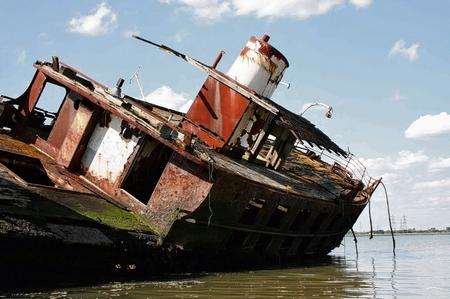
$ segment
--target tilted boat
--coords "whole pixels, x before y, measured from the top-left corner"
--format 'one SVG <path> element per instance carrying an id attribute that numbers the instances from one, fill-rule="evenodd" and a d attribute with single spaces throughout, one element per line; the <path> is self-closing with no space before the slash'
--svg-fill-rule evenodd
<path id="1" fill-rule="evenodd" d="M 265 258 L 294 258 L 311 255 L 324 256 L 340 244 L 346 233 L 350 230 L 380 182 L 367 176 L 365 169 L 350 153 L 342 149 L 305 118 L 289 111 L 270 99 L 289 64 L 286 57 L 268 43 L 269 36 L 251 38 L 226 74 L 216 69 L 222 55 L 210 66 L 165 46 L 137 37 L 187 62 L 209 75 L 186 114 L 122 94 L 122 78 L 113 89 L 107 87 L 54 57 L 52 62 L 37 61 L 34 65 L 36 72 L 27 90 L 17 98 L 3 96 L 0 109 L 0 234 L 3 259 L 20 256 L 13 262 L 41 259 L 47 252 L 47 260 L 70 261 L 92 258 L 97 264 L 102 258 L 116 261 L 126 257 L 139 264 L 138 256 L 153 255 L 157 260 L 162 248 L 172 248 L 195 256 L 210 255 L 219 256 L 232 255 L 261 256 Z M 58 112 L 50 112 L 39 108 L 40 101 L 49 100 L 59 104 Z M 98 255 L 82 254 L 86 249 L 97 251 Z"/>

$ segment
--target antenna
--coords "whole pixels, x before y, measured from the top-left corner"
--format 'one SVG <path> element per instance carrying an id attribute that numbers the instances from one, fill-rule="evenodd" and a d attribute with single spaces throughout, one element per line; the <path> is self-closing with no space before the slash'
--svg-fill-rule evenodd
<path id="1" fill-rule="evenodd" d="M 142 66 L 139 66 L 137 70 L 135 72 L 131 77 L 129 81 L 131 85 L 133 79 L 136 80 L 141 96 L 141 100 L 144 100 L 145 98 L 143 91 L 142 85 L 141 85 L 139 76 L 139 72 L 142 68 Z"/>

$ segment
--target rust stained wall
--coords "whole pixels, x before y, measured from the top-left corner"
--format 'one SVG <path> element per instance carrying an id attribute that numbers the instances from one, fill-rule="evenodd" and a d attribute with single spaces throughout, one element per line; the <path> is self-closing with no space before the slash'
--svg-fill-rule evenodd
<path id="1" fill-rule="evenodd" d="M 76 111 L 69 128 L 67 130 L 66 134 L 63 139 L 61 147 L 57 157 L 57 162 L 61 165 L 65 167 L 69 167 L 74 163 L 78 163 L 76 155 L 82 141 L 87 135 L 90 127 L 92 127 L 94 123 L 93 119 L 93 111 L 85 106 L 81 104 Z"/>
<path id="2" fill-rule="evenodd" d="M 195 211 L 207 197 L 213 184 L 209 179 L 206 170 L 176 154 L 174 154 L 173 158 L 167 165 L 152 195 L 148 204 L 148 215 L 153 225 L 156 226 L 161 234 L 166 234 L 171 227 L 177 216 L 180 210 L 191 212 Z"/>
<path id="3" fill-rule="evenodd" d="M 55 122 L 55 124 L 47 140 L 51 144 L 56 148 L 60 148 L 68 131 L 72 124 L 78 111 L 75 108 L 74 98 L 78 97 L 75 93 L 71 92 L 66 98 L 63 102 L 59 112 L 58 117 Z"/>
<path id="4" fill-rule="evenodd" d="M 228 141 L 249 105 L 249 100 L 240 94 L 232 90 L 228 87 L 210 77 L 208 77 L 198 94 L 194 102 L 185 116 L 195 124 L 205 128 L 222 139 L 222 143 L 213 140 L 209 140 L 201 134 L 198 134 L 195 127 L 186 122 L 183 123 L 183 127 L 187 130 L 193 132 L 209 145 L 215 147 Z"/>

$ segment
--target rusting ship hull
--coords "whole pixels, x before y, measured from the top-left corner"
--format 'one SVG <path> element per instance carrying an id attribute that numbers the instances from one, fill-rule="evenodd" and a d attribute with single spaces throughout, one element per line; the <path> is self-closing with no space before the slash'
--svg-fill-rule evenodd
<path id="1" fill-rule="evenodd" d="M 339 246 L 345 234 L 349 231 L 367 203 L 378 182 L 374 181 L 369 188 L 339 196 L 343 190 L 334 186 L 316 172 L 316 177 L 307 177 L 307 167 L 303 166 L 299 171 L 303 173 L 303 181 L 299 182 L 277 172 L 262 169 L 243 162 L 239 163 L 222 156 L 216 156 L 210 153 L 213 163 L 207 167 L 200 167 L 179 155 L 174 156 L 165 170 L 165 174 L 153 194 L 149 206 L 151 211 L 158 211 L 157 215 L 168 215 L 172 219 L 178 219 L 169 227 L 165 227 L 170 221 L 156 217 L 152 219 L 152 224 L 163 224 L 160 231 L 167 232 L 166 240 L 172 241 L 188 249 L 209 251 L 259 254 L 268 257 L 284 257 L 289 258 L 308 255 L 324 255 Z M 193 182 L 193 197 L 187 197 L 186 188 Z M 317 187 L 328 183 L 328 189 Z M 320 168 L 315 164 L 320 162 L 310 161 L 314 167 Z M 201 197 L 206 198 L 200 202 L 196 200 Z"/>
<path id="2" fill-rule="evenodd" d="M 0 106 L 0 173 L 0 235 L 6 254 L 2 257 L 4 263 L 25 265 L 31 260 L 60 261 L 76 264 L 89 254 L 88 261 L 100 256 L 94 264 L 108 267 L 152 270 L 177 268 L 168 265 L 188 265 L 208 257 L 242 256 L 251 259 L 272 261 L 310 256 L 323 256 L 339 245 L 362 211 L 380 182 L 367 176 L 364 166 L 337 145 L 307 120 L 285 109 L 269 99 L 289 64 L 282 54 L 268 44 L 269 37 L 251 38 L 227 75 L 215 69 L 220 58 L 211 67 L 165 46 L 139 38 L 173 54 L 209 74 L 188 112 L 184 114 L 121 94 L 122 78 L 114 89 L 108 88 L 55 57 L 52 62 L 36 62 L 37 70 L 28 88 L 22 96 L 15 98 L 3 96 Z M 46 100 L 48 89 L 60 89 L 59 99 L 54 91 L 49 96 L 55 112 L 50 112 L 38 105 Z M 24 248 L 30 247 L 42 248 L 24 258 Z"/>
<path id="3" fill-rule="evenodd" d="M 173 200 L 158 208 L 167 215 L 176 213 L 175 222 L 152 218 L 151 224 L 172 223 L 165 234 L 149 225 L 147 221 L 129 210 L 94 194 L 54 187 L 48 177 L 54 175 L 51 163 L 32 148 L 5 135 L 0 135 L 2 148 L 0 160 L 0 241 L 3 288 L 21 288 L 27 284 L 65 282 L 72 280 L 80 282 L 79 273 L 89 271 L 84 277 L 88 281 L 106 279 L 112 275 L 121 277 L 190 271 L 236 269 L 244 267 L 284 262 L 304 262 L 312 257 L 322 257 L 338 245 L 365 206 L 366 198 L 358 198 L 359 203 L 341 205 L 332 201 L 322 201 L 312 198 L 302 198 L 285 190 L 269 189 L 252 173 L 247 173 L 254 178 L 246 180 L 222 170 L 204 168 L 187 161 L 181 156 L 174 156 L 167 168 L 173 189 L 155 189 L 154 196 Z M 192 174 L 200 183 L 195 184 L 196 192 L 208 194 L 202 203 L 187 200 L 181 207 L 176 194 L 186 194 L 183 178 L 189 172 L 189 182 L 193 183 Z M 27 161 L 30 156 L 37 161 Z M 18 167 L 27 172 L 17 171 Z M 213 181 L 212 187 L 206 183 Z"/>
<path id="4" fill-rule="evenodd" d="M 245 180 L 240 177 L 236 177 L 225 171 L 215 171 L 214 176 L 214 182 L 207 199 L 201 203 L 199 207 L 175 222 L 168 233 L 167 240 L 171 240 L 187 248 L 206 251 L 213 250 L 221 254 L 225 252 L 259 254 L 268 258 L 279 257 L 291 258 L 312 255 L 318 256 L 327 254 L 334 248 L 339 246 L 344 236 L 350 229 L 364 208 L 367 199 L 362 194 L 355 198 L 356 202 L 348 203 L 341 203 L 331 200 L 325 200 L 312 197 L 305 197 L 275 188 L 268 189 L 256 174 L 248 172 L 252 179 Z M 183 169 L 181 158 L 174 164 Z M 177 181 L 174 175 L 173 180 Z"/>

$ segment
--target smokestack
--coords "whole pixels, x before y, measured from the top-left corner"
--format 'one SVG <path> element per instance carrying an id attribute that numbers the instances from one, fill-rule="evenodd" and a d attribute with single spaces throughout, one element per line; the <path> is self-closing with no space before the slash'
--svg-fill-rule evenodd
<path id="1" fill-rule="evenodd" d="M 227 74 L 229 76 L 238 82 L 252 89 L 261 96 L 267 97 L 271 97 L 282 78 L 284 71 L 289 65 L 288 61 L 282 53 L 268 43 L 270 36 L 265 34 L 260 38 L 252 36 L 231 67 Z"/>

